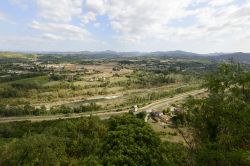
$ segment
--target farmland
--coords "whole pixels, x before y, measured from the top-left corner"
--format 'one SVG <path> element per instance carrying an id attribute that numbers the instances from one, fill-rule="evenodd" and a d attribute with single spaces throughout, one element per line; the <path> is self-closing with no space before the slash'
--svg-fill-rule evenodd
<path id="1" fill-rule="evenodd" d="M 45 56 L 35 59 L 16 60 L 16 63 L 2 62 L 1 74 L 0 92 L 1 98 L 0 105 L 2 109 L 1 116 L 43 115 L 62 113 L 62 111 L 58 111 L 61 107 L 65 108 L 64 114 L 72 111 L 66 111 L 67 107 L 77 109 L 82 106 L 86 107 L 95 105 L 97 109 L 106 110 L 118 110 L 127 109 L 134 105 L 142 106 L 146 104 L 165 97 L 169 97 L 184 92 L 199 89 L 202 82 L 201 74 L 196 73 L 202 65 L 198 66 L 196 70 L 191 71 L 187 71 L 189 65 L 178 65 L 183 62 L 180 60 L 157 60 L 151 59 L 143 60 L 131 58 L 122 59 L 112 59 L 108 60 L 96 59 L 92 61 L 86 60 L 80 60 L 77 62 L 63 58 L 56 61 L 52 61 Z M 24 108 L 34 108 L 29 114 Z M 189 62 L 191 67 L 196 62 Z M 214 65 L 207 62 L 209 67 Z M 73 111 L 74 112 L 81 112 L 81 110 Z M 17 112 L 17 109 L 24 111 Z M 204 69 L 204 72 L 210 68 Z"/>
<path id="2" fill-rule="evenodd" d="M 249 100 L 249 64 L 235 64 L 231 62 L 221 63 L 205 58 L 186 59 L 182 57 L 113 57 L 105 58 L 97 57 L 93 58 L 77 56 L 53 55 L 35 55 L 37 56 L 9 54 L 1 59 L 0 72 L 0 165 L 28 165 L 32 163 L 42 162 L 46 165 L 110 165 L 121 165 L 124 161 L 133 165 L 184 165 L 198 165 L 206 160 L 219 161 L 225 166 L 229 162 L 223 159 L 232 153 L 238 154 L 230 157 L 230 163 L 238 163 L 242 166 L 249 162 L 244 156 L 248 148 L 248 135 L 244 134 L 248 129 L 248 122 Z M 218 126 L 227 129 L 228 133 L 218 130 L 213 130 Z M 231 143 L 224 140 L 229 136 L 233 138 L 239 137 L 243 139 L 230 139 Z M 213 159 L 212 153 L 219 154 L 219 158 Z M 242 121 L 235 121 L 231 118 L 242 119 Z M 219 148 L 215 153 L 213 147 Z M 118 150 L 119 156 L 114 155 Z"/>

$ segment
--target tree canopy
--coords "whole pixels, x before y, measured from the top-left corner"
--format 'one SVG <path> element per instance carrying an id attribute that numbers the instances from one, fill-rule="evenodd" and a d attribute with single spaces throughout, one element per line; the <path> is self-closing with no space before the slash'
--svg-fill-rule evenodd
<path id="1" fill-rule="evenodd" d="M 250 83 L 250 73 L 244 70 L 238 65 L 222 64 L 215 73 L 214 72 L 206 78 L 205 86 L 208 90 L 208 96 L 204 99 L 190 99 L 186 104 L 186 108 L 188 112 L 188 121 L 193 133 L 194 140 L 198 155 L 197 156 L 197 160 L 205 165 L 244 165 L 249 163 L 250 137 Z"/>
<path id="2" fill-rule="evenodd" d="M 110 130 L 105 140 L 103 147 L 102 156 L 104 166 L 105 165 L 156 165 L 158 160 L 158 154 L 157 150 L 161 142 L 159 138 L 149 126 L 142 120 L 136 118 L 132 115 L 125 115 L 118 118 L 115 117 L 110 120 Z"/>

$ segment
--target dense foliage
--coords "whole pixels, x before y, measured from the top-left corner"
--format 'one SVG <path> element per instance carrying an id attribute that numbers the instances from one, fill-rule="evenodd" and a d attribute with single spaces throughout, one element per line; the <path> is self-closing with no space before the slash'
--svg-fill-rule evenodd
<path id="1" fill-rule="evenodd" d="M 48 111 L 45 106 L 41 106 L 40 108 L 35 108 L 35 107 L 28 104 L 21 106 L 14 107 L 2 105 L 0 103 L 0 117 L 22 116 L 27 116 L 25 115 L 34 116 L 47 115 L 62 114 L 79 113 L 95 111 L 102 109 L 102 107 L 92 102 L 92 103 L 81 105 L 78 107 L 70 107 L 62 105 L 63 106 L 52 108 Z"/>
<path id="2" fill-rule="evenodd" d="M 0 130 L 0 134 L 1 138 L 6 140 L 8 143 L 1 147 L 0 154 L 0 165 L 68 165 L 66 164 L 78 165 L 90 156 L 95 155 L 99 150 L 101 146 L 107 130 L 107 126 L 96 117 L 92 117 L 88 118 L 83 118 L 75 120 L 61 120 L 36 123 L 25 122 L 5 124 L 1 125 Z"/>
<path id="3" fill-rule="evenodd" d="M 105 141 L 101 154 L 103 161 L 103 165 L 132 165 L 130 166 L 137 165 L 156 165 L 159 161 L 159 155 L 157 151 L 160 144 L 160 140 L 157 136 L 148 125 L 144 123 L 144 121 L 137 119 L 132 116 L 124 116 L 120 118 L 112 118 L 110 121 L 110 129 Z"/>
<path id="4" fill-rule="evenodd" d="M 195 149 L 199 155 L 197 155 L 197 160 L 205 165 L 248 165 L 250 162 L 250 121 L 250 73 L 241 69 L 239 65 L 230 65 L 222 64 L 216 72 L 208 76 L 205 86 L 208 88 L 209 93 L 207 99 L 190 99 L 186 105 L 188 112 L 188 122 L 193 132 Z"/>
<path id="5" fill-rule="evenodd" d="M 97 117 L 93 117 L 69 120 L 46 121 L 37 123 L 23 122 L 4 124 L 0 126 L 0 137 L 3 142 L 0 142 L 0 165 L 136 165 L 182 165 L 183 162 L 188 162 L 188 152 L 186 147 L 180 144 L 165 142 L 161 142 L 157 134 L 142 120 L 137 118 L 132 115 L 127 114 L 119 117 L 114 117 L 107 121 L 100 121 Z"/>

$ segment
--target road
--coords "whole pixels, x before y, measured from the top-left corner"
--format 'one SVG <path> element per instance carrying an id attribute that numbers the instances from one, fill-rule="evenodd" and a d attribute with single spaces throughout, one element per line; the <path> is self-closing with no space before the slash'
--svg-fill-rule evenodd
<path id="1" fill-rule="evenodd" d="M 114 112 L 110 112 L 104 111 L 106 112 L 101 111 L 90 113 L 89 112 L 85 113 L 75 113 L 66 115 L 64 114 L 57 115 L 37 116 L 33 116 L 13 117 L 4 117 L 0 118 L 0 123 L 4 123 L 18 121 L 30 121 L 34 122 L 47 120 L 66 119 L 83 117 L 87 117 L 91 115 L 91 114 L 94 116 L 98 116 L 102 119 L 107 119 L 111 116 L 113 115 L 117 115 L 122 114 L 128 112 L 128 110 L 122 110 L 124 111 Z M 144 111 L 154 109 L 158 109 L 168 105 L 174 102 L 182 100 L 187 97 L 191 95 L 192 96 L 202 93 L 206 90 L 202 89 L 200 90 L 196 90 L 180 94 L 175 96 L 171 98 L 166 98 L 155 101 L 152 103 L 141 108 L 139 108 L 139 111 Z"/>

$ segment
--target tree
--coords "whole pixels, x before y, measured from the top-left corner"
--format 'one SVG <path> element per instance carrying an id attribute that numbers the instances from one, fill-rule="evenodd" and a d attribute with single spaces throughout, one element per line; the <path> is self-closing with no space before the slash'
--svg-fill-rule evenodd
<path id="1" fill-rule="evenodd" d="M 173 143 L 166 141 L 162 143 L 159 148 L 159 152 L 161 159 L 158 165 L 168 165 L 175 166 L 190 165 L 194 165 L 192 158 L 190 155 L 189 151 L 187 147 L 181 144 L 177 143 Z"/>
<path id="2" fill-rule="evenodd" d="M 54 137 L 50 137 L 43 135 L 33 135 L 35 136 L 31 136 L 25 137 L 19 140 L 15 140 L 8 144 L 4 147 L 0 154 L 1 158 L 0 161 L 0 165 L 52 165 L 50 166 L 65 164 L 66 162 L 67 157 L 66 159 L 65 147 L 62 139 L 61 139 Z"/>
<path id="3" fill-rule="evenodd" d="M 103 140 L 103 139 L 106 135 L 107 131 L 107 129 L 103 122 L 97 117 L 93 116 L 88 117 L 90 118 L 85 118 L 78 124 L 76 129 L 77 131 L 77 135 L 73 137 L 72 141 L 68 143 L 71 145 L 69 147 L 70 155 L 74 157 L 81 158 L 85 158 L 90 156 L 91 155 L 96 155 L 99 151 L 101 147 Z M 90 157 L 90 159 L 92 158 L 94 157 Z"/>
<path id="4" fill-rule="evenodd" d="M 137 118 L 132 115 L 124 115 L 120 117 L 115 117 L 111 118 L 110 123 L 110 128 L 108 134 L 106 138 L 100 154 L 102 157 L 102 164 L 105 165 L 132 165 L 130 166 L 137 165 L 157 165 L 159 157 L 158 151 L 157 151 L 160 144 L 160 140 L 158 136 L 154 132 L 144 121 Z"/>
<path id="5" fill-rule="evenodd" d="M 222 64 L 215 73 L 213 73 L 206 78 L 205 88 L 207 87 L 209 93 L 207 98 L 203 99 L 191 99 L 186 103 L 186 107 L 188 114 L 188 121 L 193 131 L 194 140 L 196 145 L 195 147 L 197 151 L 197 159 L 198 163 L 204 163 L 204 165 L 245 165 L 249 162 L 246 156 L 249 155 L 250 147 L 250 120 L 249 122 L 250 116 L 250 73 L 241 69 L 239 65 Z"/>

